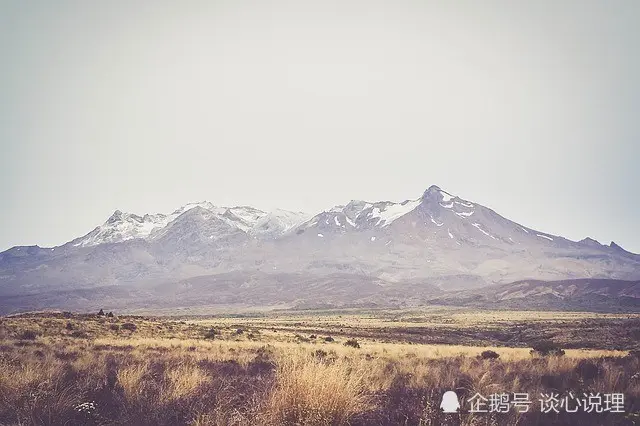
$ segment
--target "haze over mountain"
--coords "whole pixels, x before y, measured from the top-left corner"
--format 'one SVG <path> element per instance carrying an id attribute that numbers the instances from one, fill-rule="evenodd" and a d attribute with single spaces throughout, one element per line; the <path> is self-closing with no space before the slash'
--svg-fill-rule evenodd
<path id="1" fill-rule="evenodd" d="M 266 212 L 249 206 L 219 207 L 209 202 L 191 203 L 168 214 L 135 214 L 116 211 L 101 226 L 61 246 L 44 248 L 38 246 L 14 247 L 0 254 L 0 311 L 50 308 L 89 309 L 99 306 L 118 308 L 203 306 L 207 305 L 284 305 L 288 306 L 417 304 L 451 291 L 524 280 L 560 280 L 582 278 L 640 280 L 640 256 L 626 251 L 613 242 L 604 245 L 590 238 L 576 242 L 513 222 L 481 204 L 463 199 L 432 185 L 420 197 L 400 203 L 354 200 L 312 215 L 281 210 Z M 637 285 L 623 295 L 638 298 Z"/>

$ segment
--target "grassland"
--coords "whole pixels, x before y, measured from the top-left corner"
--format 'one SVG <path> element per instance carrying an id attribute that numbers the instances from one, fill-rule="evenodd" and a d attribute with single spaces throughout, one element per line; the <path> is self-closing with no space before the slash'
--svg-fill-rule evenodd
<path id="1" fill-rule="evenodd" d="M 419 310 L 319 311 L 280 312 L 202 317 L 163 318 L 144 316 L 105 316 L 58 313 L 28 314 L 0 319 L 0 424 L 5 425 L 454 425 L 631 425 L 640 423 L 640 361 L 637 350 L 640 337 L 640 318 L 636 315 L 614 315 L 583 313 L 498 312 L 432 308 Z M 624 413 L 541 413 L 538 400 L 541 393 L 624 393 Z M 484 395 L 503 392 L 530 393 L 533 404 L 527 413 L 470 413 L 464 401 L 476 393 Z M 443 414 L 439 407 L 443 392 L 454 389 L 463 403 L 459 414 Z M 539 341 L 553 342 L 565 350 L 564 356 L 543 356 L 529 351 Z M 481 357 L 487 349 L 495 352 L 500 358 Z"/>

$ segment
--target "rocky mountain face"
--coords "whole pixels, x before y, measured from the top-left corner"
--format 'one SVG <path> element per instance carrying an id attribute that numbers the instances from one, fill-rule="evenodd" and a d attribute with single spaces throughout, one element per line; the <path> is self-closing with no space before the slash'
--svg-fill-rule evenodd
<path id="1" fill-rule="evenodd" d="M 418 198 L 400 203 L 353 201 L 313 215 L 280 210 L 266 212 L 250 207 L 219 207 L 207 202 L 188 204 L 169 214 L 138 215 L 117 211 L 102 225 L 83 236 L 57 247 L 14 247 L 0 254 L 0 312 L 49 308 L 89 309 L 111 303 L 113 308 L 237 304 L 259 306 L 280 304 L 306 306 L 310 304 L 345 305 L 415 304 L 424 303 L 442 292 L 468 289 L 523 280 L 561 280 L 583 278 L 629 280 L 640 280 L 640 256 L 626 251 L 614 243 L 604 245 L 590 238 L 577 242 L 529 228 L 504 218 L 489 208 L 453 195 L 432 185 Z"/>

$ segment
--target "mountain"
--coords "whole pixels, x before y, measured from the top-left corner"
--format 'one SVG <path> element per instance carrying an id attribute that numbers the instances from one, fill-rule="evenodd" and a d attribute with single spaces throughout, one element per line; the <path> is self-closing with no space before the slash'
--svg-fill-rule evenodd
<path id="1" fill-rule="evenodd" d="M 507 219 L 487 207 L 451 194 L 432 185 L 418 198 L 402 202 L 353 200 L 312 215 L 282 210 L 267 212 L 248 206 L 220 207 L 208 202 L 191 203 L 168 213 L 138 215 L 116 211 L 101 225 L 83 236 L 57 247 L 14 247 L 0 254 L 0 313 L 29 309 L 64 308 L 87 309 L 111 303 L 110 308 L 237 304 L 306 306 L 318 303 L 340 306 L 352 305 L 421 304 L 446 292 L 472 289 L 524 280 L 554 281 L 581 278 L 627 280 L 640 280 L 640 256 L 626 251 L 614 243 L 604 245 L 590 238 L 577 242 L 527 227 Z"/>

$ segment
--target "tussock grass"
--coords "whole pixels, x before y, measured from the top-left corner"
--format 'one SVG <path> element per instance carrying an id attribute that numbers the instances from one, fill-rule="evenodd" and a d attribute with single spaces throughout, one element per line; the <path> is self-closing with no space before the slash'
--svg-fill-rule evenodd
<path id="1" fill-rule="evenodd" d="M 363 412 L 370 408 L 370 398 L 366 395 L 365 376 L 363 369 L 344 361 L 340 361 L 330 364 L 326 364 L 319 360 L 309 357 L 296 356 L 281 363 L 276 373 L 276 384 L 267 401 L 264 417 L 267 423 L 275 425 L 345 425 L 355 415 Z"/>
<path id="2" fill-rule="evenodd" d="M 145 364 L 139 364 L 124 366 L 117 371 L 117 381 L 123 391 L 124 396 L 127 401 L 133 403 L 139 403 L 144 396 L 144 381 L 145 377 L 148 373 L 148 364 L 144 363 Z"/>
<path id="3" fill-rule="evenodd" d="M 176 367 L 168 369 L 165 374 L 166 385 L 161 389 L 160 396 L 160 402 L 165 403 L 181 399 L 194 394 L 199 387 L 209 379 L 209 374 L 199 366 L 191 364 L 181 364 Z"/>

